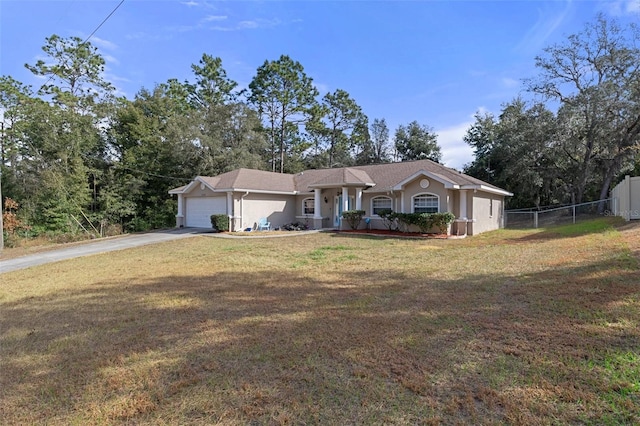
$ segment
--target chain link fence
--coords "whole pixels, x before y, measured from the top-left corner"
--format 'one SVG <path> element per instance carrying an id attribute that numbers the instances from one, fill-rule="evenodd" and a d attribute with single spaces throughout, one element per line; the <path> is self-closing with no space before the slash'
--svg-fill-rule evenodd
<path id="1" fill-rule="evenodd" d="M 581 220 L 585 220 L 608 215 L 612 215 L 611 211 L 615 211 L 612 198 L 602 200 L 572 205 L 550 208 L 505 210 L 505 228 L 536 228 L 559 224 L 575 223 Z"/>

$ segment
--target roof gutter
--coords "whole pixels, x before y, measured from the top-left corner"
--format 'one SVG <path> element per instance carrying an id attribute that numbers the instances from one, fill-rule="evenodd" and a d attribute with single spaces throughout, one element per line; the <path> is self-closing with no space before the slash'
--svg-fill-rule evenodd
<path id="1" fill-rule="evenodd" d="M 240 192 L 253 193 L 266 194 L 287 195 L 297 195 L 300 191 L 278 191 L 262 190 L 258 190 L 242 188 L 226 188 L 224 189 L 214 189 L 213 192 Z"/>
<path id="2" fill-rule="evenodd" d="M 485 185 L 464 185 L 459 188 L 460 189 L 468 189 L 477 190 L 494 194 L 506 196 L 513 196 L 513 193 L 498 188 L 490 187 L 489 187 Z"/>

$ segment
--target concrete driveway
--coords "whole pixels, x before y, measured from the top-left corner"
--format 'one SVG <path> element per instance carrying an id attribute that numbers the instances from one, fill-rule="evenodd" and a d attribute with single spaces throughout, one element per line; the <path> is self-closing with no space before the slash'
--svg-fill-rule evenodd
<path id="1" fill-rule="evenodd" d="M 195 228 L 187 228 L 185 229 L 176 229 L 157 231 L 147 233 L 133 234 L 121 237 L 98 240 L 94 242 L 42 252 L 6 260 L 0 260 L 0 273 L 8 272 L 72 258 L 119 250 L 151 244 L 191 237 L 212 230 Z"/>

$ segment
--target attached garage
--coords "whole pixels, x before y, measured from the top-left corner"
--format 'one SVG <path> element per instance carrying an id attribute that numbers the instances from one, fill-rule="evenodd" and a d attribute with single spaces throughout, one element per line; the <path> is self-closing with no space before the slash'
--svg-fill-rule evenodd
<path id="1" fill-rule="evenodd" d="M 331 169 L 319 169 L 307 170 L 294 174 L 279 173 L 241 168 L 212 177 L 197 176 L 187 185 L 169 190 L 170 194 L 177 195 L 176 227 L 211 227 L 210 218 L 215 213 L 229 216 L 229 231 L 238 231 L 254 227 L 263 218 L 275 229 L 298 221 L 316 229 L 334 225 L 333 218 L 338 206 L 334 202 L 341 195 L 345 201 L 353 198 L 356 208 L 365 210 L 369 216 L 376 217 L 372 200 L 374 195 L 383 197 L 402 213 L 412 211 L 418 195 L 429 195 L 439 199 L 439 211 L 457 212 L 461 224 L 473 223 L 472 227 L 467 226 L 463 235 L 469 235 L 502 227 L 502 208 L 505 197 L 513 195 L 507 191 L 429 160 Z M 335 226 L 343 227 L 343 221 L 339 220 Z M 348 203 L 342 203 L 342 208 L 346 209 Z"/>
<path id="2" fill-rule="evenodd" d="M 186 198 L 186 206 L 185 227 L 212 228 L 210 216 L 214 214 L 227 214 L 226 207 L 226 196 L 208 196 L 206 197 L 190 197 Z"/>

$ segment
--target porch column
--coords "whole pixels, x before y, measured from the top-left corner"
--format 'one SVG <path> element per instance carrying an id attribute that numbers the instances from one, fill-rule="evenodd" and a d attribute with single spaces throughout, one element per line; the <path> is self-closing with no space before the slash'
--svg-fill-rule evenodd
<path id="1" fill-rule="evenodd" d="M 363 194 L 362 188 L 356 188 L 355 207 L 356 210 L 362 210 L 362 192 Z"/>
<path id="2" fill-rule="evenodd" d="M 404 195 L 404 191 L 400 191 L 400 211 L 401 213 L 405 213 L 405 204 Z"/>
<path id="3" fill-rule="evenodd" d="M 349 210 L 348 205 L 349 195 L 348 191 L 348 187 L 343 187 L 342 190 L 342 201 L 343 205 L 342 206 L 342 210 L 345 211 Z"/>
<path id="4" fill-rule="evenodd" d="M 183 194 L 178 194 L 178 201 L 177 212 L 177 216 L 182 217 L 183 215 L 183 203 L 184 199 Z"/>
<path id="5" fill-rule="evenodd" d="M 459 193 L 459 219 L 467 219 L 467 190 L 460 190 Z"/>
<path id="6" fill-rule="evenodd" d="M 455 221 L 456 227 L 456 232 L 455 230 L 457 236 L 466 236 L 468 231 L 467 204 L 467 190 L 459 190 L 459 213 L 458 217 Z"/>
<path id="7" fill-rule="evenodd" d="M 235 231 L 235 222 L 233 212 L 233 194 L 230 190 L 228 193 L 227 191 L 227 216 L 229 217 L 230 231 Z"/>
<path id="8" fill-rule="evenodd" d="M 314 219 L 320 219 L 322 218 L 321 211 L 321 190 L 320 188 L 316 188 L 315 190 L 314 188 Z"/>
<path id="9" fill-rule="evenodd" d="M 227 191 L 227 215 L 231 217 L 232 215 L 233 217 L 233 194 L 230 190 L 228 193 Z"/>
<path id="10" fill-rule="evenodd" d="M 176 194 L 178 195 L 177 204 L 176 227 L 180 228 L 184 226 L 184 215 L 183 210 L 184 198 L 183 194 Z"/>

